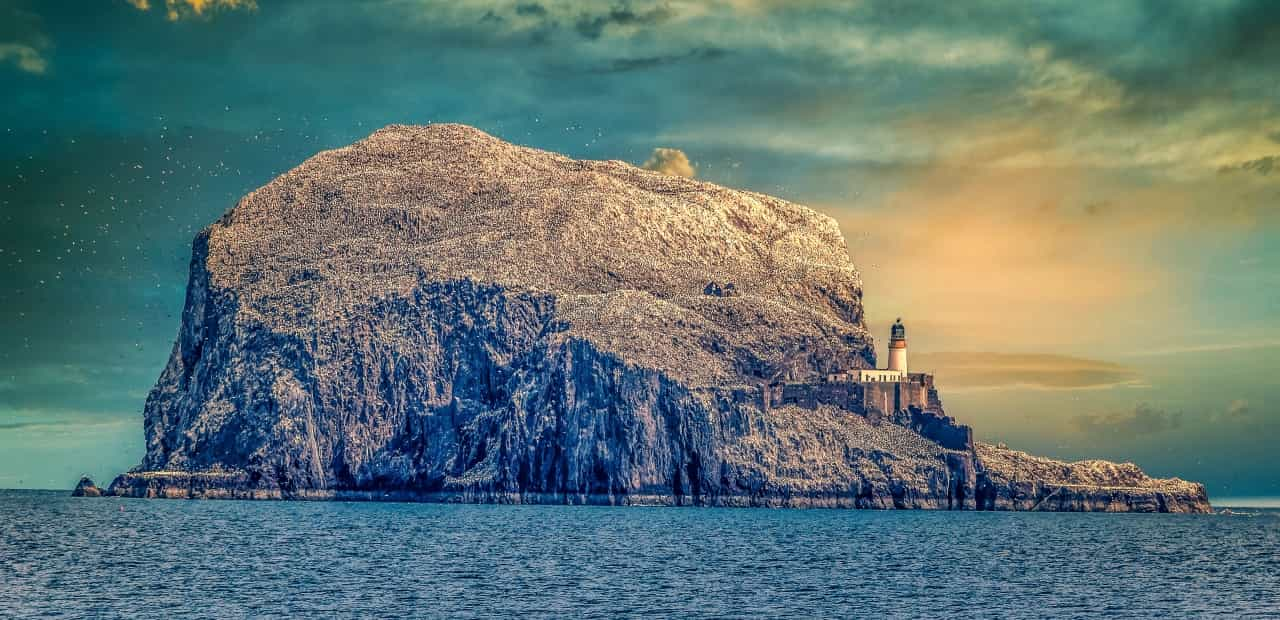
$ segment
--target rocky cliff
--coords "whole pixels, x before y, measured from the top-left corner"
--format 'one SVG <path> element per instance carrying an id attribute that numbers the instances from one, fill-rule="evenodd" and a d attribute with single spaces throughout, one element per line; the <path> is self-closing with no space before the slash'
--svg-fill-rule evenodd
<path id="1" fill-rule="evenodd" d="M 583 161 L 509 144 L 467 126 L 388 127 L 351 146 L 321 153 L 249 195 L 196 238 L 182 323 L 172 356 L 145 405 L 146 456 L 141 466 L 112 482 L 109 494 L 180 497 L 328 498 L 580 503 L 1030 509 L 1207 509 L 1203 488 L 1176 481 L 1082 479 L 991 448 L 972 446 L 968 432 L 939 411 L 900 411 L 884 417 L 831 405 L 769 407 L 760 395 L 769 384 L 804 382 L 874 364 L 873 340 L 864 328 L 860 281 L 833 219 L 771 197 L 641 170 L 624 163 Z"/>

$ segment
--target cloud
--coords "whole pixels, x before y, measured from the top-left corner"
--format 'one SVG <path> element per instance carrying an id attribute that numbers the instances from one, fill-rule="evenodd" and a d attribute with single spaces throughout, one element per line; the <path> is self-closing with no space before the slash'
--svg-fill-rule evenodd
<path id="1" fill-rule="evenodd" d="M 717 47 L 756 61 L 744 90 L 754 104 L 775 99 L 781 110 L 826 107 L 823 118 L 790 119 L 787 135 L 798 125 L 814 149 L 837 143 L 861 143 L 887 151 L 899 146 L 867 136 L 865 129 L 919 110 L 922 117 L 939 117 L 921 150 L 944 159 L 967 147 L 993 118 L 1041 131 L 1050 140 L 1009 163 L 1118 169 L 1173 178 L 1208 178 L 1225 162 L 1259 157 L 1265 135 L 1258 127 L 1276 129 L 1266 58 L 1280 50 L 1269 33 L 1277 32 L 1280 10 L 1247 0 L 1203 6 L 1180 3 L 1116 3 L 1065 8 L 1052 3 L 977 2 L 954 8 L 934 4 L 865 0 L 845 5 L 812 3 L 806 7 L 771 6 L 766 16 L 757 10 L 720 12 L 704 7 L 696 18 L 685 4 L 663 33 L 665 42 Z M 734 74 L 727 73 L 716 85 L 725 93 L 734 93 Z M 1188 39 L 1204 43 L 1193 47 L 1180 44 Z M 696 35 L 685 31 L 697 23 Z"/>
<path id="2" fill-rule="evenodd" d="M 914 368 L 935 373 L 939 383 L 951 390 L 1027 387 L 1043 389 L 1096 389 L 1136 384 L 1140 379 L 1139 373 L 1129 367 L 1102 361 L 1052 354 L 1020 354 L 981 352 L 914 353 L 910 362 Z"/>
<path id="3" fill-rule="evenodd" d="M 614 59 L 605 65 L 596 69 L 596 73 L 619 73 L 633 71 L 644 70 L 686 61 L 712 60 L 724 56 L 726 51 L 712 48 L 696 49 L 684 53 L 652 56 L 643 56 Z"/>
<path id="4" fill-rule="evenodd" d="M 1045 104 L 1070 106 L 1084 113 L 1095 114 L 1123 106 L 1127 102 L 1123 86 L 1105 75 L 1068 60 L 1053 58 L 1049 49 L 1038 45 L 1027 54 L 1031 64 L 1026 71 L 1025 83 L 1021 90 L 1022 95 L 1033 104 L 1041 105 Z"/>
<path id="5" fill-rule="evenodd" d="M 659 25 L 676 17 L 677 13 L 669 3 L 646 0 L 633 0 L 610 5 L 603 3 L 593 6 L 589 3 L 578 3 L 565 0 L 506 2 L 471 2 L 463 0 L 454 3 L 446 10 L 432 10 L 430 20 L 433 27 L 452 20 L 456 25 L 483 23 L 498 31 L 488 33 L 501 35 L 520 31 L 532 35 L 537 42 L 544 44 L 553 33 L 566 32 L 574 35 L 574 39 L 592 42 L 613 34 L 632 35 L 647 27 Z"/>
<path id="6" fill-rule="evenodd" d="M 43 23 L 38 15 L 15 7 L 0 8 L 0 50 L 0 65 L 8 64 L 23 72 L 35 75 L 44 75 L 47 71 L 50 63 L 44 53 L 52 46 L 49 38 L 44 32 Z"/>
<path id="7" fill-rule="evenodd" d="M 1141 403 L 1132 410 L 1099 414 L 1085 414 L 1074 417 L 1072 421 L 1077 430 L 1086 435 L 1095 437 L 1104 436 L 1125 439 L 1134 439 L 1148 435 L 1158 434 L 1180 428 L 1182 424 L 1182 414 L 1168 412 L 1145 403 Z"/>
<path id="8" fill-rule="evenodd" d="M 1249 417 L 1251 412 L 1250 404 L 1248 400 L 1240 399 L 1236 399 L 1229 403 L 1224 413 L 1227 418 L 1236 419 L 1240 419 Z"/>
<path id="9" fill-rule="evenodd" d="M 649 158 L 642 164 L 642 168 L 659 172 L 670 175 L 691 178 L 696 175 L 696 168 L 690 161 L 685 153 L 679 149 L 658 147 L 654 149 Z"/>
<path id="10" fill-rule="evenodd" d="M 36 49 L 32 46 L 16 43 L 0 43 L 0 63 L 11 63 L 22 71 L 33 74 L 45 74 L 48 64 L 46 58 Z"/>
<path id="11" fill-rule="evenodd" d="M 164 7 L 166 18 L 172 21 L 190 17 L 205 17 L 219 11 L 239 10 L 256 11 L 258 7 L 255 0 L 156 0 L 157 6 L 162 2 Z M 133 7 L 142 11 L 149 11 L 153 6 L 151 0 L 125 0 Z"/>
<path id="12" fill-rule="evenodd" d="M 599 39 L 608 27 L 637 27 L 658 24 L 671 18 L 674 14 L 671 8 L 665 4 L 638 11 L 629 6 L 617 6 L 604 13 L 592 15 L 588 14 L 579 17 L 574 26 L 576 31 L 582 36 L 589 39 Z"/>
<path id="13" fill-rule="evenodd" d="M 544 6 L 535 2 L 523 3 L 515 5 L 515 14 L 523 16 L 545 16 L 548 12 Z"/>
<path id="14" fill-rule="evenodd" d="M 1265 407 L 1265 403 L 1260 406 L 1257 402 L 1241 398 L 1232 400 L 1222 409 L 1212 414 L 1209 419 L 1215 423 L 1238 425 L 1242 428 L 1255 428 L 1259 430 L 1265 429 L 1267 433 L 1271 433 L 1273 428 L 1280 423 L 1280 417 L 1275 416 L 1273 411 Z"/>
<path id="15" fill-rule="evenodd" d="M 75 418 L 38 419 L 34 420 L 30 419 L 10 422 L 0 422 L 0 432 L 7 431 L 34 431 L 53 434 L 64 434 L 80 430 L 137 425 L 139 421 L 136 415 L 120 414 L 114 414 L 110 417 L 101 416 L 95 417 L 86 417 L 85 413 Z M 29 415 L 33 413 L 28 411 L 24 415 Z"/>
<path id="16" fill-rule="evenodd" d="M 1132 357 L 1145 357 L 1229 351 L 1265 349 L 1280 347 L 1280 340 L 1263 338 L 1257 340 L 1242 342 L 1231 342 L 1183 345 L 1177 346 L 1151 348 L 1125 354 Z"/>
<path id="17" fill-rule="evenodd" d="M 1255 433 L 1265 436 L 1273 436 L 1280 427 L 1280 418 L 1273 409 L 1267 408 L 1265 402 L 1239 398 L 1231 401 L 1222 409 L 1212 413 L 1209 417 L 1211 423 L 1223 426 L 1233 426 L 1241 432 L 1248 433 Z"/>
<path id="18" fill-rule="evenodd" d="M 1267 156 L 1224 166 L 1219 168 L 1219 173 L 1251 172 L 1263 176 L 1270 176 L 1274 170 L 1280 170 L 1280 156 Z"/>

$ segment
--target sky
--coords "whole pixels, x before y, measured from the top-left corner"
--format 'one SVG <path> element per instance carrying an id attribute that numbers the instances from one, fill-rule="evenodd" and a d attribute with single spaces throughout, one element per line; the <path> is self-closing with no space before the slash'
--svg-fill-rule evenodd
<path id="1" fill-rule="evenodd" d="M 0 434 L 0 487 L 68 488 L 85 472 L 103 481 L 141 461 L 141 408 L 177 336 L 192 238 L 245 194 L 324 148 L 342 147 L 389 123 L 466 122 L 507 140 L 583 158 L 612 159 L 783 197 L 835 217 L 864 280 L 868 322 L 878 336 L 900 315 L 907 324 L 913 370 L 935 370 L 948 413 L 975 427 L 976 438 L 1062 459 L 1104 458 L 1138 463 L 1153 474 L 1202 481 L 1212 497 L 1280 495 L 1280 72 L 1280 3 L 1264 0 L 968 1 L 864 0 L 552 1 L 0 0 Z"/>

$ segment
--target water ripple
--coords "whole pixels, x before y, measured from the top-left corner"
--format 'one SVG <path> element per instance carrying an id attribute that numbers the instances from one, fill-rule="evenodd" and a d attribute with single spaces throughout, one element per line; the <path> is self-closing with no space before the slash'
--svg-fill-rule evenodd
<path id="1" fill-rule="evenodd" d="M 1137 515 L 830 511 L 446 505 L 370 503 L 207 502 L 69 498 L 61 493 L 0 490 L 0 617 L 57 617 L 213 618 L 254 616 L 383 617 L 727 617 L 834 616 L 1149 617 L 1153 615 L 1267 617 L 1280 615 L 1280 511 L 1262 510 L 1245 519 L 1220 515 Z"/>

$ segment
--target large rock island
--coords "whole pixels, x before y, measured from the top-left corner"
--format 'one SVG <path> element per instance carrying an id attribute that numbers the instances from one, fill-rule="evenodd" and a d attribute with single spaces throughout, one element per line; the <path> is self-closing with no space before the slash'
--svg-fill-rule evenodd
<path id="1" fill-rule="evenodd" d="M 170 361 L 145 403 L 146 457 L 139 467 L 115 479 L 106 494 L 145 497 L 269 498 L 695 505 L 1208 512 L 1204 487 L 1181 480 L 1153 480 L 1131 465 L 1090 462 L 1066 464 L 973 442 L 971 431 L 945 414 L 930 376 L 913 375 L 910 383 L 871 385 L 839 379 L 875 366 L 874 342 L 864 325 L 861 282 L 833 219 L 779 199 L 643 170 L 618 161 L 581 161 L 507 143 L 467 126 L 390 126 L 351 146 L 319 154 L 244 198 L 195 240 L 182 325 Z"/>

